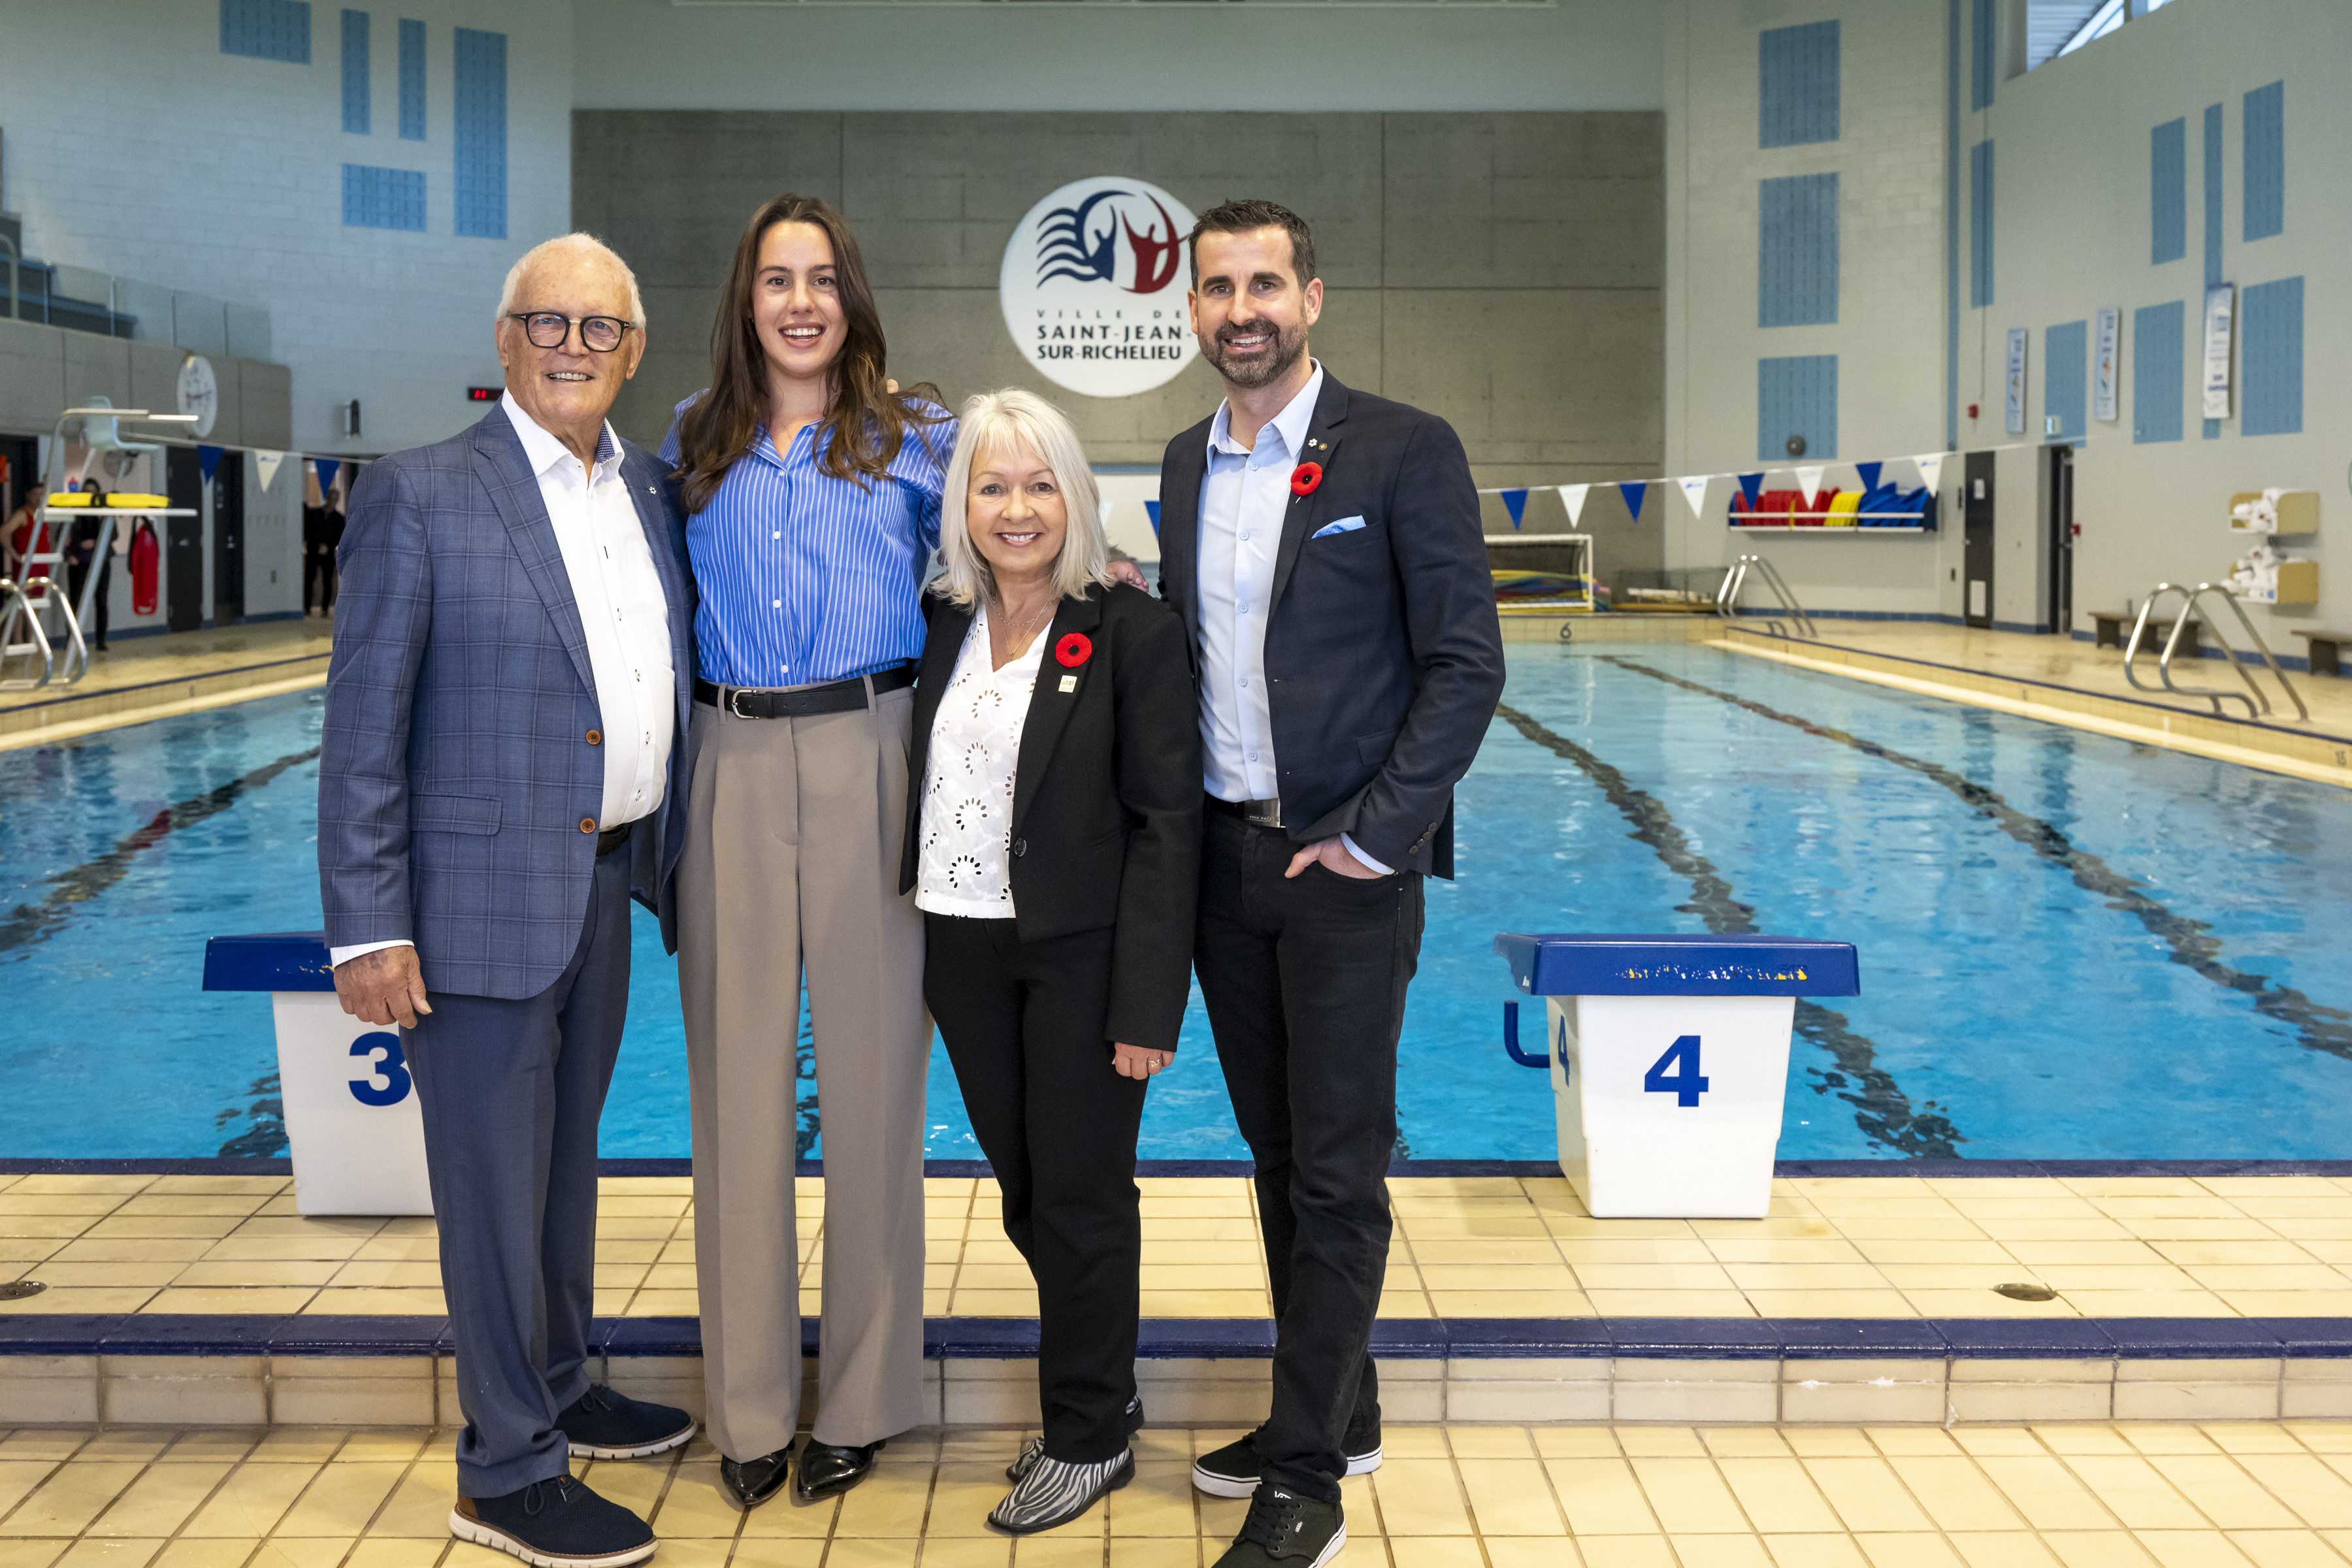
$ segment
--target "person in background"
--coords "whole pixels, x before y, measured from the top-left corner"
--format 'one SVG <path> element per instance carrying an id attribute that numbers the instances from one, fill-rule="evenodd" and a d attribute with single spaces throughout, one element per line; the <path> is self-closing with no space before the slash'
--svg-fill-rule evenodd
<path id="1" fill-rule="evenodd" d="M 43 498 L 37 483 L 21 500 L 0 531 L 0 574 L 22 585 L 26 574 L 26 558 L 39 550 L 47 533 L 37 516 Z"/>
<path id="2" fill-rule="evenodd" d="M 1385 1175 L 1396 1145 L 1395 1084 L 1398 1037 L 1423 931 L 1424 876 L 1452 876 L 1452 788 L 1469 769 L 1503 690 L 1503 649 L 1475 487 L 1460 441 L 1440 418 L 1344 387 L 1307 353 L 1323 297 L 1307 225 L 1273 202 L 1239 200 L 1207 212 L 1190 234 L 1192 326 L 1226 395 L 1218 411 L 1169 444 L 1160 480 L 1162 595 L 1181 613 L 1197 653 L 1207 809 L 1195 962 L 1216 1047 L 1240 1129 L 1251 1149 L 1277 1330 L 1269 1419 L 1255 1431 L 1195 1462 L 1194 1486 L 1214 1496 L 1253 1499 L 1244 1527 L 1217 1568 L 1321 1565 L 1345 1543 L 1340 1480 L 1381 1463 L 1380 1414 L 1370 1343 L 1391 1233 Z"/>
<path id="3" fill-rule="evenodd" d="M 84 591 L 95 565 L 97 583 L 82 630 L 84 641 L 93 653 L 108 652 L 109 605 L 111 574 L 111 551 L 103 561 L 99 559 L 100 538 L 106 521 L 99 518 L 78 518 L 71 523 L 65 552 L 68 573 L 67 594 L 77 616 L 82 614 Z M 100 481 L 94 478 L 86 479 L 80 489 L 91 497 L 89 506 L 103 506 L 104 493 Z"/>
<path id="4" fill-rule="evenodd" d="M 922 1004 L 922 918 L 898 885 L 915 669 L 925 634 L 919 594 L 936 542 L 953 421 L 934 401 L 889 388 L 880 320 L 849 226 L 823 201 L 786 195 L 761 205 L 741 233 L 713 328 L 711 384 L 681 405 L 661 455 L 676 472 L 699 605 L 694 627 L 699 669 L 687 743 L 694 788 L 688 849 L 679 869 L 680 983 L 690 1081 L 697 1258 L 709 1426 L 729 1493 L 747 1510 L 773 1498 L 790 1474 L 803 1501 L 846 1490 L 870 1473 L 887 1438 L 930 1419 L 923 1388 L 923 1112 L 930 1026 Z M 825 1164 L 820 1401 L 809 1440 L 792 1467 L 802 1383 L 800 1263 L 795 1221 L 797 1023 L 803 984 L 816 1059 Z"/>
<path id="5" fill-rule="evenodd" d="M 1017 1485 L 988 1517 L 992 1526 L 1022 1535 L 1071 1521 L 1135 1474 L 1129 1438 L 1142 1418 L 1135 1384 L 1140 1229 L 1135 1149 L 1148 1082 L 1173 1058 L 1188 992 L 1201 826 L 1197 710 L 1182 625 L 1161 603 L 1111 578 L 1092 474 L 1068 419 L 1034 394 L 1010 389 L 967 402 L 946 482 L 940 575 L 926 601 L 929 630 L 917 691 L 901 886 L 926 914 L 925 996 L 938 1022 L 978 1140 L 1001 1187 L 1003 1227 L 1030 1267 L 1039 1297 L 1042 1436 L 1029 1439 L 1007 1473 Z"/>
<path id="6" fill-rule="evenodd" d="M 302 593 L 305 616 L 312 617 L 331 614 L 336 590 L 336 555 L 345 526 L 345 517 L 331 489 L 322 493 L 321 504 L 302 508 L 303 546 Z"/>
<path id="7" fill-rule="evenodd" d="M 593 237 L 577 233 L 534 247 L 509 272 L 493 328 L 507 389 L 497 409 L 456 437 L 371 464 L 357 485 L 341 563 L 348 581 L 328 678 L 320 779 L 318 862 L 335 987 L 346 1011 L 371 1025 L 397 1025 L 419 1102 L 463 1415 L 451 1532 L 542 1568 L 617 1568 L 652 1554 L 656 1541 L 643 1520 L 572 1478 L 572 1458 L 651 1456 L 686 1444 L 696 1426 L 683 1410 L 637 1402 L 593 1382 L 587 1346 L 595 1243 L 597 1129 L 625 1025 L 630 971 L 630 895 L 654 908 L 675 950 L 674 881 L 688 814 L 678 734 L 689 697 L 693 588 L 659 466 L 614 435 L 604 416 L 643 355 L 643 308 L 628 267 Z"/>

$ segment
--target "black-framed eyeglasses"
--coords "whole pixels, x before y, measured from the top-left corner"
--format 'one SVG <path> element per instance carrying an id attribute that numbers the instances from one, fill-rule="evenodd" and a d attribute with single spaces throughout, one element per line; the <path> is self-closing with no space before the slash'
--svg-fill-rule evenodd
<path id="1" fill-rule="evenodd" d="M 619 318 L 600 315 L 575 319 L 553 312 L 517 312 L 509 317 L 521 323 L 528 341 L 534 346 L 547 351 L 562 348 L 568 340 L 573 324 L 578 326 L 583 345 L 594 353 L 610 353 L 617 348 L 633 324 Z"/>

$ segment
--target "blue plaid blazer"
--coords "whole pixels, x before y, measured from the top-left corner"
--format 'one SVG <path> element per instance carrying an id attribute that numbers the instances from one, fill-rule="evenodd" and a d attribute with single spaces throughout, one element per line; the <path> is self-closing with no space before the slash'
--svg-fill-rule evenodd
<path id="1" fill-rule="evenodd" d="M 332 947 L 404 939 L 415 943 L 428 990 L 512 999 L 534 995 L 555 981 L 574 955 L 587 905 L 597 837 L 579 826 L 601 812 L 604 750 L 584 738 L 602 724 L 582 624 L 555 534 L 519 438 L 502 409 L 442 443 L 391 455 L 362 470 L 337 558 L 341 576 L 326 699 L 319 806 L 319 864 L 328 942 Z M 694 665 L 695 597 L 675 495 L 657 459 L 626 442 L 622 469 L 666 592 L 677 713 L 663 809 L 630 845 L 632 893 L 658 914 L 666 943 L 676 951 L 674 875 L 688 829 L 686 746 Z"/>

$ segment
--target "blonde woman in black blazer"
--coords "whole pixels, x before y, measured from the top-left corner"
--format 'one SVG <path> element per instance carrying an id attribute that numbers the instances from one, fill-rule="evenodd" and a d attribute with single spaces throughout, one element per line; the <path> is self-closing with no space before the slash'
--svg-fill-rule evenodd
<path id="1" fill-rule="evenodd" d="M 1042 1437 L 1030 1439 L 1007 1471 L 1016 1487 L 989 1516 L 999 1529 L 1024 1534 L 1066 1523 L 1134 1475 L 1129 1438 L 1142 1418 L 1134 1383 L 1140 1231 L 1133 1160 L 1148 1081 L 1171 1063 L 1189 986 L 1202 816 L 1197 706 L 1183 626 L 1167 605 L 1110 578 L 1095 485 L 1076 434 L 1057 409 L 1024 391 L 975 396 L 966 406 L 945 485 L 941 534 L 945 572 L 926 599 L 928 636 L 917 687 L 901 886 L 926 913 L 925 997 L 940 1030 L 979 1142 L 1001 1185 L 1004 1230 L 1030 1265 L 1040 1299 Z"/>

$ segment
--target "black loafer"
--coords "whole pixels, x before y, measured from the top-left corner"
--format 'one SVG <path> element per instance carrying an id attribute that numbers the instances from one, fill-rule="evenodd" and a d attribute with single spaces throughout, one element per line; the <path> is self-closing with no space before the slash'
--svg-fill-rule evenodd
<path id="1" fill-rule="evenodd" d="M 660 1454 L 682 1446 L 691 1439 L 698 1426 L 684 1410 L 636 1401 L 610 1388 L 592 1385 L 587 1393 L 556 1417 L 556 1426 L 566 1434 L 572 1455 L 601 1459 L 633 1458 Z"/>
<path id="2" fill-rule="evenodd" d="M 789 1472 L 790 1445 L 767 1455 L 742 1461 L 722 1458 L 720 1468 L 722 1480 L 739 1506 L 747 1510 L 770 1500 L 782 1489 Z"/>
<path id="3" fill-rule="evenodd" d="M 451 1532 L 459 1539 L 511 1554 L 538 1568 L 620 1568 L 649 1558 L 657 1545 L 652 1530 L 632 1511 L 600 1496 L 566 1474 L 497 1498 L 460 1499 L 448 1521 Z"/>
<path id="4" fill-rule="evenodd" d="M 886 1445 L 887 1439 L 861 1447 L 837 1447 L 818 1442 L 812 1437 L 802 1451 L 795 1477 L 795 1493 L 802 1502 L 811 1502 L 848 1490 L 865 1479 L 873 1469 L 876 1456 Z"/>

